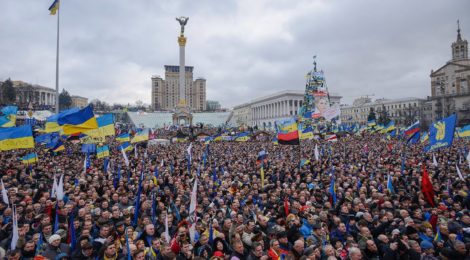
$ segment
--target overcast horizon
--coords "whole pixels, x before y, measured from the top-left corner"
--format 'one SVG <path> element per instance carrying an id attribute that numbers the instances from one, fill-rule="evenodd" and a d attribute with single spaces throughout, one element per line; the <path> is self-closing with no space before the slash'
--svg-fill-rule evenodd
<path id="1" fill-rule="evenodd" d="M 219 101 L 223 107 L 229 108 L 283 90 L 305 90 L 305 73 L 312 69 L 312 56 L 317 55 L 318 68 L 324 70 L 329 91 L 343 96 L 342 104 L 351 104 L 354 98 L 367 95 L 377 98 L 425 97 L 430 95 L 430 72 L 439 68 L 451 59 L 451 44 L 457 38 L 457 18 L 460 22 L 462 38 L 470 41 L 470 1 L 461 0 L 449 1 L 374 1 L 370 0 L 350 1 L 250 1 L 246 0 L 210 1 L 157 1 L 93 0 L 71 1 L 62 0 L 60 22 L 60 89 L 64 88 L 72 94 L 113 103 L 135 104 L 138 99 L 150 105 L 152 75 L 164 76 L 164 65 L 178 65 L 179 55 L 177 40 L 180 28 L 175 16 L 189 16 L 189 21 L 185 28 L 186 43 L 186 66 L 194 66 L 194 79 L 201 77 L 206 79 L 207 99 Z M 48 9 L 53 0 L 34 0 L 12 1 L 1 1 L 0 33 L 3 37 L 0 46 L 0 81 L 10 78 L 55 89 L 56 16 L 50 16 Z"/>

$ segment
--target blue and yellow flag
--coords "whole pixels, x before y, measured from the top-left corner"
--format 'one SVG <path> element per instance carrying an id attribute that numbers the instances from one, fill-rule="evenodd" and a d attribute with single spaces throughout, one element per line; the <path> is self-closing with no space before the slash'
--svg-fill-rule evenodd
<path id="1" fill-rule="evenodd" d="M 425 143 L 429 138 L 429 136 L 428 132 L 424 132 L 421 137 L 420 143 L 421 142 L 422 143 Z"/>
<path id="2" fill-rule="evenodd" d="M 51 149 L 53 152 L 57 152 L 65 150 L 65 147 L 62 141 L 59 139 L 55 144 L 53 148 Z"/>
<path id="3" fill-rule="evenodd" d="M 235 141 L 241 142 L 245 142 L 249 140 L 250 137 L 248 132 L 244 132 L 237 134 Z"/>
<path id="4" fill-rule="evenodd" d="M 429 131 L 429 145 L 425 147 L 425 152 L 433 151 L 442 148 L 451 146 L 453 141 L 456 121 L 456 115 L 454 114 L 444 119 L 432 124 Z"/>
<path id="5" fill-rule="evenodd" d="M 131 141 L 132 144 L 135 143 L 141 142 L 149 140 L 149 129 L 144 129 L 144 130 L 137 132 L 134 136 Z"/>
<path id="6" fill-rule="evenodd" d="M 16 126 L 16 120 L 17 110 L 18 110 L 17 106 L 6 106 L 1 109 L 2 116 L 0 116 L 0 127 L 12 127 Z"/>
<path id="7" fill-rule="evenodd" d="M 273 145 L 278 145 L 278 143 L 277 134 L 272 140 Z"/>
<path id="8" fill-rule="evenodd" d="M 376 124 L 375 120 L 370 120 L 367 122 L 367 126 L 372 127 L 376 125 Z"/>
<path id="9" fill-rule="evenodd" d="M 124 150 L 125 152 L 127 151 L 131 151 L 133 149 L 132 145 L 128 142 L 126 142 L 122 143 L 119 147 L 119 150 Z"/>
<path id="10" fill-rule="evenodd" d="M 436 228 L 436 233 L 434 238 L 434 242 L 438 242 L 442 241 L 442 237 L 441 234 L 439 227 L 439 225 L 437 225 Z"/>
<path id="11" fill-rule="evenodd" d="M 390 121 L 381 131 L 381 133 L 387 133 L 396 129 L 394 121 Z"/>
<path id="12" fill-rule="evenodd" d="M 54 1 L 51 6 L 50 6 L 48 10 L 50 11 L 50 15 L 55 15 L 57 11 L 59 8 L 60 4 L 60 0 L 54 0 Z"/>
<path id="13" fill-rule="evenodd" d="M 36 153 L 32 153 L 28 154 L 22 157 L 22 162 L 25 164 L 30 164 L 34 163 L 38 161 L 38 158 Z"/>
<path id="14" fill-rule="evenodd" d="M 109 157 L 109 147 L 106 145 L 102 146 L 98 146 L 97 149 L 97 158 L 100 158 Z"/>
<path id="15" fill-rule="evenodd" d="M 34 148 L 34 141 L 32 133 L 31 126 L 29 125 L 23 125 L 25 126 L 5 128 L 0 128 L 0 150 L 8 150 L 26 148 Z"/>
<path id="16" fill-rule="evenodd" d="M 80 109 L 75 107 L 61 112 L 57 114 L 55 114 L 47 118 L 46 121 L 45 128 L 44 132 L 49 133 L 62 131 L 62 127 L 58 124 L 58 118 L 66 115 L 74 113 L 79 111 Z"/>
<path id="17" fill-rule="evenodd" d="M 469 137 L 470 139 L 470 125 L 467 125 L 463 127 L 458 131 L 458 136 L 462 138 L 467 137 Z"/>
<path id="18" fill-rule="evenodd" d="M 307 127 L 301 131 L 300 135 L 300 139 L 303 140 L 307 140 L 305 139 L 312 140 L 314 138 L 313 131 L 312 127 L 310 126 Z"/>
<path id="19" fill-rule="evenodd" d="M 129 133 L 125 133 L 123 134 L 122 134 L 116 137 L 116 141 L 121 142 L 119 143 L 128 142 L 130 141 L 130 137 Z"/>
<path id="20" fill-rule="evenodd" d="M 57 121 L 59 125 L 63 127 L 64 134 L 70 134 L 89 131 L 89 130 L 98 128 L 98 123 L 93 113 L 92 107 L 90 105 L 74 113 L 69 114 L 60 116 Z"/>
<path id="21" fill-rule="evenodd" d="M 331 197 L 332 206 L 333 205 L 335 205 L 337 200 L 336 191 L 335 179 L 333 178 L 331 178 L 331 180 L 329 190 Z"/>
<path id="22" fill-rule="evenodd" d="M 96 119 L 98 124 L 98 129 L 95 129 L 84 132 L 84 134 L 85 134 L 92 137 L 100 137 L 113 136 L 115 135 L 115 131 L 113 115 L 111 114 L 106 114 L 101 116 Z"/>

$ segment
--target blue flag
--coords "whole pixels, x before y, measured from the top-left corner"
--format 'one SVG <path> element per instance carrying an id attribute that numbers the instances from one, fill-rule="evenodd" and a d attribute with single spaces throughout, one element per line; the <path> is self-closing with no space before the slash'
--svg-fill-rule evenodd
<path id="1" fill-rule="evenodd" d="M 137 225 L 138 217 L 140 209 L 140 198 L 142 190 L 142 189 L 143 171 L 142 171 L 139 178 L 139 181 L 137 195 L 135 202 L 135 207 L 134 216 L 132 224 L 135 227 Z"/>
<path id="2" fill-rule="evenodd" d="M 447 147 L 451 146 L 453 141 L 456 121 L 456 115 L 454 114 L 444 119 L 432 124 L 429 131 L 429 145 L 424 148 L 425 152 L 433 151 L 438 149 Z"/>
<path id="3" fill-rule="evenodd" d="M 76 244 L 77 243 L 76 232 L 74 224 L 74 217 L 72 213 L 70 213 L 69 218 L 69 223 L 70 241 L 70 247 L 72 252 L 75 250 Z"/>

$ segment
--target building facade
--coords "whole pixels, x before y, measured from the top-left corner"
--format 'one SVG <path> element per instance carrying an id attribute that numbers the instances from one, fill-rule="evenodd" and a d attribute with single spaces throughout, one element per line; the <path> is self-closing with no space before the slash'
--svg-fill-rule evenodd
<path id="1" fill-rule="evenodd" d="M 435 71 L 433 69 L 430 74 L 431 82 L 431 95 L 429 98 L 431 108 L 430 113 L 433 122 L 434 121 L 444 118 L 454 113 L 457 114 L 457 125 L 462 126 L 470 123 L 470 60 L 468 57 L 468 42 L 462 38 L 459 25 L 458 24 L 457 37 L 456 41 L 452 43 L 451 47 L 452 53 L 452 59 Z"/>
<path id="2" fill-rule="evenodd" d="M 16 100 L 17 106 L 21 109 L 27 109 L 31 103 L 34 110 L 44 110 L 51 109 L 55 108 L 56 101 L 55 100 L 56 91 L 54 89 L 42 86 L 35 84 L 31 84 L 21 81 L 12 81 L 14 87 L 16 91 Z"/>
<path id="3" fill-rule="evenodd" d="M 154 76 L 151 78 L 152 84 L 152 98 L 151 102 L 153 111 L 173 111 L 178 104 L 179 100 L 179 66 L 165 65 L 165 80 L 159 76 Z M 200 78 L 193 80 L 193 66 L 185 66 L 185 95 L 186 105 L 188 105 L 192 111 L 206 111 L 206 81 L 204 78 Z"/>
<path id="4" fill-rule="evenodd" d="M 82 108 L 87 106 L 88 104 L 88 98 L 83 97 L 79 96 L 71 96 L 72 104 L 71 106 L 73 107 L 77 107 Z"/>
<path id="5" fill-rule="evenodd" d="M 247 103 L 234 107 L 233 112 L 234 121 L 239 125 L 256 126 L 261 129 L 273 129 L 275 121 L 297 115 L 298 112 L 302 105 L 305 93 L 300 90 L 285 90 L 274 94 L 258 98 Z M 332 94 L 330 97 L 330 103 L 332 106 L 340 104 L 341 96 Z"/>
<path id="6" fill-rule="evenodd" d="M 381 113 L 385 112 L 391 120 L 392 120 L 398 125 L 408 125 L 418 120 L 423 121 L 424 117 L 423 110 L 423 106 L 426 100 L 413 97 L 389 100 L 387 99 L 380 99 L 373 101 L 368 97 L 362 97 L 355 100 L 351 106 L 341 106 L 341 122 L 350 125 L 357 123 L 360 124 L 366 124 L 368 117 L 372 109 L 375 113 L 378 119 Z"/>

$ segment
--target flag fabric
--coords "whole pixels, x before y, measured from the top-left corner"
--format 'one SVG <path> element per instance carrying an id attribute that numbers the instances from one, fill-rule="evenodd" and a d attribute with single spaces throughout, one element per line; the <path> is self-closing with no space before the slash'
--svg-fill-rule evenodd
<path id="1" fill-rule="evenodd" d="M 96 144 L 82 144 L 81 152 L 86 153 L 95 153 L 96 151 Z"/>
<path id="2" fill-rule="evenodd" d="M 2 114 L 2 116 L 0 116 L 0 127 L 12 127 L 16 126 L 16 122 L 17 110 L 18 110 L 17 106 L 5 106 L 7 107 L 3 107 L 0 111 Z"/>
<path id="3" fill-rule="evenodd" d="M 59 8 L 60 4 L 60 0 L 54 0 L 54 1 L 51 6 L 50 6 L 48 10 L 50 11 L 50 15 L 55 15 L 57 11 Z"/>
<path id="4" fill-rule="evenodd" d="M 267 154 L 265 150 L 263 150 L 259 152 L 258 155 L 256 162 L 258 164 L 259 164 L 263 162 L 265 162 L 265 161 L 267 158 Z"/>
<path id="5" fill-rule="evenodd" d="M 56 233 L 58 231 L 59 227 L 59 215 L 58 211 L 59 213 L 58 203 L 56 203 L 55 210 L 55 216 L 53 229 L 53 233 Z"/>
<path id="6" fill-rule="evenodd" d="M 297 123 L 293 118 L 288 119 L 280 120 L 276 122 L 277 128 L 277 135 L 278 143 L 284 145 L 299 145 L 300 143 L 299 139 L 299 135 Z"/>
<path id="7" fill-rule="evenodd" d="M 72 252 L 75 250 L 77 241 L 76 234 L 76 232 L 74 224 L 74 217 L 72 213 L 69 213 L 69 239 L 70 247 Z"/>
<path id="8" fill-rule="evenodd" d="M 463 138 L 466 137 L 470 137 L 470 124 L 468 125 L 467 125 L 461 128 L 458 132 L 459 137 Z"/>
<path id="9" fill-rule="evenodd" d="M 387 133 L 392 131 L 396 129 L 394 121 L 390 121 L 382 130 L 382 132 Z"/>
<path id="10" fill-rule="evenodd" d="M 457 173 L 460 179 L 465 182 L 465 179 L 462 174 L 457 164 L 456 167 Z"/>
<path id="11" fill-rule="evenodd" d="M 420 141 L 422 143 L 424 143 L 429 140 L 429 134 L 428 132 L 424 132 L 421 136 Z"/>
<path id="12" fill-rule="evenodd" d="M 54 152 L 58 152 L 66 149 L 65 148 L 65 147 L 62 141 L 62 140 L 59 139 L 54 145 L 51 150 Z"/>
<path id="13" fill-rule="evenodd" d="M 19 238 L 18 227 L 18 217 L 15 204 L 14 206 L 13 204 L 12 213 L 12 234 L 12 238 L 10 246 L 11 251 L 16 249 L 17 242 Z"/>
<path id="14" fill-rule="evenodd" d="M 190 225 L 189 230 L 191 243 L 194 244 L 195 242 L 195 230 L 197 219 L 196 213 L 197 197 L 197 177 L 195 177 L 195 179 L 190 199 L 189 216 L 189 223 Z"/>
<path id="15" fill-rule="evenodd" d="M 96 118 L 94 115 L 92 107 L 89 104 L 88 106 L 76 112 L 64 115 L 59 116 L 57 120 L 58 124 L 62 126 L 64 134 L 71 134 L 81 132 L 85 132 L 94 129 L 98 129 L 98 123 Z"/>
<path id="16" fill-rule="evenodd" d="M 127 155 L 125 151 L 126 150 L 121 147 L 121 152 L 123 156 L 126 166 L 129 166 L 129 161 Z"/>
<path id="17" fill-rule="evenodd" d="M 439 227 L 439 225 L 437 225 L 436 228 L 436 233 L 434 238 L 434 242 L 438 242 L 442 241 L 442 237 L 441 234 Z"/>
<path id="18" fill-rule="evenodd" d="M 444 119 L 432 124 L 429 131 L 429 144 L 425 148 L 425 152 L 433 151 L 442 148 L 448 147 L 452 144 L 454 136 L 455 127 L 456 121 L 456 115 L 454 114 Z"/>
<path id="19" fill-rule="evenodd" d="M 317 144 L 315 144 L 315 148 L 314 152 L 315 160 L 318 161 L 320 157 L 320 156 Z"/>
<path id="20" fill-rule="evenodd" d="M 51 198 L 56 198 L 57 196 L 56 197 L 57 191 L 57 185 L 58 187 L 56 180 L 56 176 L 54 176 L 53 179 L 53 184 L 51 192 Z"/>
<path id="21" fill-rule="evenodd" d="M 249 140 L 250 137 L 248 132 L 244 132 L 237 134 L 237 136 L 235 137 L 235 141 L 241 142 L 245 142 Z"/>
<path id="22" fill-rule="evenodd" d="M 300 133 L 300 140 L 312 140 L 314 138 L 313 131 L 312 127 L 310 126 L 307 127 L 299 131 Z"/>
<path id="23" fill-rule="evenodd" d="M 64 185 L 63 181 L 64 175 L 62 174 L 59 179 L 59 181 L 57 185 L 56 196 L 57 196 L 57 200 L 63 200 L 64 194 Z"/>
<path id="24" fill-rule="evenodd" d="M 104 114 L 106 115 L 99 116 L 96 120 L 98 124 L 98 128 L 96 129 L 85 131 L 84 134 L 85 134 L 92 137 L 99 137 L 114 136 L 115 134 L 114 118 L 112 114 Z"/>
<path id="25" fill-rule="evenodd" d="M 134 136 L 131 141 L 132 144 L 135 143 L 146 141 L 150 140 L 149 139 L 149 129 L 144 129 L 144 130 L 137 132 Z"/>
<path id="26" fill-rule="evenodd" d="M 133 147 L 129 142 L 126 142 L 122 143 L 119 147 L 119 149 L 125 151 L 125 152 L 130 151 L 134 148 Z"/>
<path id="27" fill-rule="evenodd" d="M 22 157 L 22 162 L 25 164 L 30 164 L 34 163 L 38 161 L 38 158 L 36 153 L 30 153 Z"/>
<path id="28" fill-rule="evenodd" d="M 191 163 L 192 159 L 191 151 L 192 149 L 192 144 L 191 142 L 186 151 L 188 156 L 189 164 Z"/>
<path id="29" fill-rule="evenodd" d="M 128 142 L 130 141 L 130 137 L 129 133 L 125 133 L 123 134 L 122 134 L 116 137 L 116 140 L 121 143 Z"/>
<path id="30" fill-rule="evenodd" d="M 4 185 L 3 180 L 0 180 L 1 181 L 2 195 L 2 199 L 4 203 L 8 206 L 9 204 L 9 200 L 7 191 Z"/>
<path id="31" fill-rule="evenodd" d="M 5 128 L 0 128 L 0 150 L 8 150 L 26 148 L 34 148 L 34 141 L 32 133 L 31 126 L 25 124 L 25 126 Z"/>
<path id="32" fill-rule="evenodd" d="M 404 134 L 407 136 L 411 136 L 415 134 L 415 133 L 420 131 L 420 124 L 419 120 L 417 121 L 413 124 L 404 130 Z"/>
<path id="33" fill-rule="evenodd" d="M 438 163 L 434 154 L 433 155 L 433 164 L 436 168 L 438 165 Z"/>
<path id="34" fill-rule="evenodd" d="M 310 160 L 306 159 L 301 159 L 300 163 L 300 167 L 304 167 L 302 166 L 307 165 L 310 163 Z"/>
<path id="35" fill-rule="evenodd" d="M 109 157 L 110 153 L 109 155 L 109 147 L 106 145 L 102 146 L 98 146 L 97 149 L 97 158 L 100 158 Z"/>
<path id="36" fill-rule="evenodd" d="M 413 134 L 409 136 L 408 135 L 407 143 L 408 145 L 413 144 L 417 144 L 419 142 L 420 138 L 420 132 L 418 131 Z"/>
<path id="37" fill-rule="evenodd" d="M 428 173 L 424 164 L 422 166 L 422 177 L 421 190 L 423 194 L 426 201 L 433 207 L 435 206 L 434 199 L 434 192 L 432 184 L 429 177 Z"/>
<path id="38" fill-rule="evenodd" d="M 78 112 L 80 109 L 76 107 L 61 112 L 57 114 L 55 114 L 51 116 L 46 119 L 45 130 L 43 131 L 47 133 L 58 132 L 62 130 L 62 128 L 58 123 L 58 118 L 61 117 Z"/>
<path id="39" fill-rule="evenodd" d="M 334 177 L 332 178 L 331 179 L 329 191 L 331 196 L 332 204 L 333 205 L 335 205 L 337 200 L 336 192 L 335 179 Z"/>
<path id="40" fill-rule="evenodd" d="M 389 191 L 389 192 L 393 194 L 394 193 L 395 193 L 393 185 L 391 176 L 389 175 L 391 174 L 388 174 L 387 183 L 387 188 Z"/>
<path id="41" fill-rule="evenodd" d="M 335 142 L 337 141 L 337 137 L 336 134 L 330 134 L 332 135 L 327 135 L 325 136 L 325 140 L 329 142 Z"/>
<path id="42" fill-rule="evenodd" d="M 164 234 L 166 242 L 167 243 L 169 244 L 171 241 L 170 235 L 169 233 L 168 218 L 168 214 L 170 213 L 166 212 L 165 217 L 165 232 Z"/>
<path id="43" fill-rule="evenodd" d="M 372 127 L 376 125 L 376 122 L 373 118 L 372 120 L 368 120 L 367 122 L 367 126 L 370 127 Z"/>
<path id="44" fill-rule="evenodd" d="M 278 145 L 278 143 L 277 134 L 272 140 L 273 145 Z"/>

